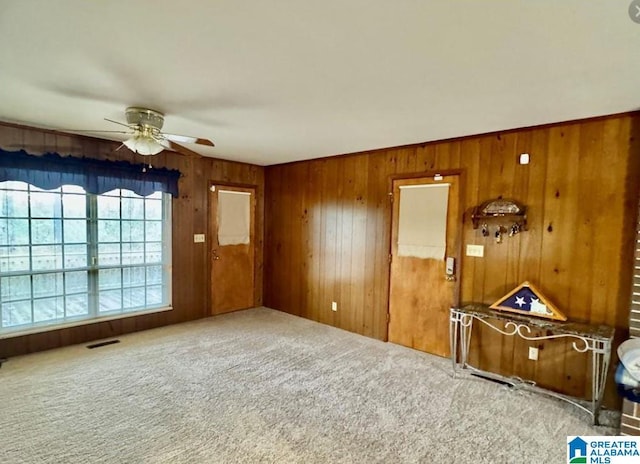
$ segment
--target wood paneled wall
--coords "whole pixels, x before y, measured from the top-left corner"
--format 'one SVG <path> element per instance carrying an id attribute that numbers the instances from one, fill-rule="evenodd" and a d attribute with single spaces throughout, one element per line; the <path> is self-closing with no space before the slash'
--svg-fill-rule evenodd
<path id="1" fill-rule="evenodd" d="M 262 305 L 262 271 L 264 199 L 264 167 L 207 158 L 186 157 L 170 152 L 164 152 L 151 158 L 143 158 L 125 149 L 116 150 L 120 144 L 84 137 L 74 136 L 0 123 L 0 147 L 6 150 L 15 150 L 23 148 L 30 153 L 37 154 L 51 151 L 66 155 L 83 156 L 101 159 L 124 160 L 136 163 L 151 162 L 153 166 L 177 169 L 182 173 L 179 183 L 179 198 L 173 198 L 172 205 L 173 270 L 172 274 L 173 310 L 169 311 L 85 325 L 71 328 L 0 340 L 0 358 L 99 339 L 204 317 L 210 315 L 209 298 L 209 265 L 206 243 L 193 243 L 193 233 L 206 233 L 208 216 L 208 188 L 210 181 L 257 185 L 257 242 L 255 305 Z"/>
<path id="2" fill-rule="evenodd" d="M 485 244 L 485 258 L 463 257 L 461 265 L 461 302 L 491 303 L 525 280 L 535 283 L 570 319 L 616 326 L 621 337 L 627 336 L 634 224 L 640 178 L 639 163 L 640 117 L 637 113 L 396 148 L 266 167 L 265 305 L 377 339 L 386 340 L 389 274 L 388 254 L 391 210 L 388 195 L 391 176 L 461 169 L 464 194 L 463 244 Z M 586 361 L 573 355 L 565 344 L 543 343 L 538 363 L 526 359 L 528 344 L 481 332 L 476 338 L 474 363 L 487 370 L 533 378 L 544 386 L 573 394 L 584 394 Z M 499 196 L 517 199 L 529 207 L 529 230 L 497 244 L 492 237 L 485 238 L 470 223 L 470 209 L 481 202 Z M 530 165 L 518 165 L 518 154 L 525 152 L 531 155 Z M 338 312 L 331 312 L 331 301 L 338 302 Z"/>

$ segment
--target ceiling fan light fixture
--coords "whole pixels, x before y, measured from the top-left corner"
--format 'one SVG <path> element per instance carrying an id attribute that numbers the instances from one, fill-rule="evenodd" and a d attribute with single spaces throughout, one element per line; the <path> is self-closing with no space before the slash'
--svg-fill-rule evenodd
<path id="1" fill-rule="evenodd" d="M 165 147 L 151 137 L 137 134 L 122 143 L 132 151 L 144 156 L 151 155 L 155 155 L 159 153 L 165 149 Z"/>

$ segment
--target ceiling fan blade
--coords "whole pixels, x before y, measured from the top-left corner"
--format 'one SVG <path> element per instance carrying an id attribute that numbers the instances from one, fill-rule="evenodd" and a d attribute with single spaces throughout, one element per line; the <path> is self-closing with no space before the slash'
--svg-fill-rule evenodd
<path id="1" fill-rule="evenodd" d="M 86 133 L 110 133 L 127 134 L 131 134 L 134 129 L 127 126 L 129 129 L 128 131 L 120 130 L 111 130 L 89 129 L 65 128 L 57 128 L 47 129 L 56 132 L 63 132 Z"/>
<path id="2" fill-rule="evenodd" d="M 207 139 L 188 136 L 173 134 L 163 133 L 162 135 L 167 139 L 175 142 L 184 143 L 191 143 L 209 146 L 213 147 L 215 146 L 213 142 Z"/>
<path id="3" fill-rule="evenodd" d="M 100 130 L 94 130 L 86 129 L 88 130 L 68 129 L 55 129 L 55 131 L 60 132 L 64 132 L 85 133 L 111 133 L 126 134 L 130 134 L 133 132 L 131 131 L 122 131 Z"/>
<path id="4" fill-rule="evenodd" d="M 106 118 L 103 119 L 109 122 L 114 123 L 119 125 L 124 126 L 131 129 L 131 127 L 130 125 Z"/>
<path id="5" fill-rule="evenodd" d="M 190 156 L 199 158 L 203 157 L 200 154 L 184 146 L 167 139 L 166 138 L 165 143 L 161 143 L 162 145 L 179 154 L 186 156 Z"/>

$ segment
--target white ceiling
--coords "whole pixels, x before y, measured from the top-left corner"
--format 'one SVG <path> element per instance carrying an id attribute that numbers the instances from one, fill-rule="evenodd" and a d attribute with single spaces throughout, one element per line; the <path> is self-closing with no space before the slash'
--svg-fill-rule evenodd
<path id="1" fill-rule="evenodd" d="M 165 131 L 213 139 L 216 148 L 189 146 L 206 155 L 265 165 L 640 109 L 640 25 L 629 18 L 629 0 L 586 1 L 582 0 L 452 0 L 313 0 L 147 0 L 0 0 L 0 119 L 40 127 L 115 130 L 119 127 L 104 121 L 103 117 L 124 121 L 124 108 L 138 104 L 166 112 Z"/>

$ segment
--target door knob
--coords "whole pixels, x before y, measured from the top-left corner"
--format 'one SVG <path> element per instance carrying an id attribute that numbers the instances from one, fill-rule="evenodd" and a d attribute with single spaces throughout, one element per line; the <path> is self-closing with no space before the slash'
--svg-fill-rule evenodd
<path id="1" fill-rule="evenodd" d="M 220 255 L 219 257 L 216 250 L 213 250 L 212 253 L 212 257 L 214 260 L 218 260 L 220 259 Z"/>

